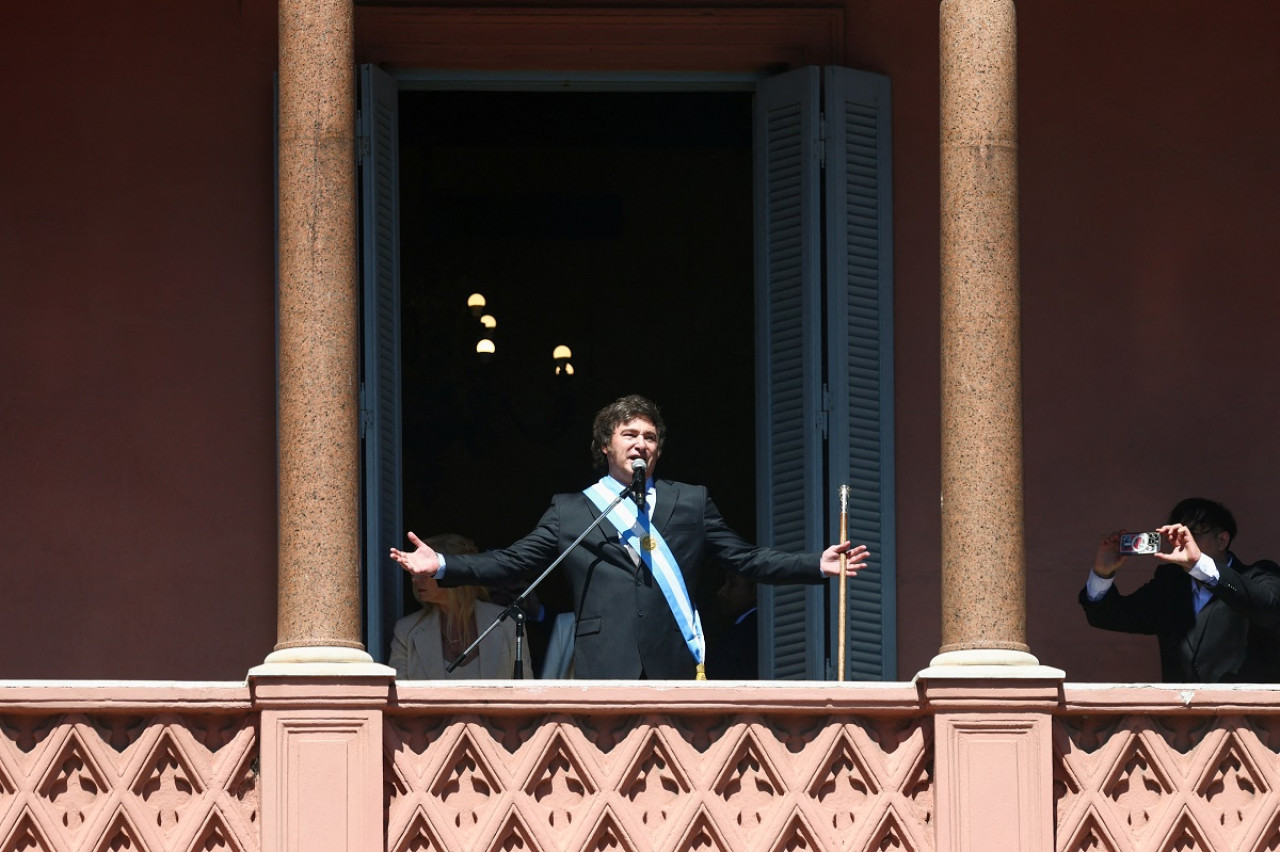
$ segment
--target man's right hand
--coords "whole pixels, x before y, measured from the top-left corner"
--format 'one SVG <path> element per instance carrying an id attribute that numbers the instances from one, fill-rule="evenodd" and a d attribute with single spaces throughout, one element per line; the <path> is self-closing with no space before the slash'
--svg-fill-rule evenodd
<path id="1" fill-rule="evenodd" d="M 1123 531 L 1117 531 L 1103 537 L 1098 546 L 1093 571 L 1098 577 L 1106 579 L 1112 578 L 1125 561 L 1126 557 L 1120 550 L 1120 537 Z"/>
<path id="2" fill-rule="evenodd" d="M 440 563 L 438 554 L 418 537 L 414 532 L 410 531 L 407 535 L 410 542 L 415 546 L 415 550 L 406 552 L 395 548 L 390 548 L 390 557 L 401 565 L 404 570 L 415 576 L 424 575 L 428 577 L 434 577 L 438 571 Z"/>

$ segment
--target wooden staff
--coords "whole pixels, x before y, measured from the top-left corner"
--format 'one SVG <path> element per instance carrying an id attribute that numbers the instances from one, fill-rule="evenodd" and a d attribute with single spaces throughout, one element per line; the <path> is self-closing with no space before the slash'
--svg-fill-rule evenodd
<path id="1" fill-rule="evenodd" d="M 843 551 L 840 555 L 840 571 L 838 601 L 838 652 L 837 657 L 838 681 L 845 681 L 846 614 L 848 553 Z M 839 489 L 840 508 L 839 531 L 839 541 L 842 545 L 848 537 L 848 508 L 849 486 L 841 485 Z"/>

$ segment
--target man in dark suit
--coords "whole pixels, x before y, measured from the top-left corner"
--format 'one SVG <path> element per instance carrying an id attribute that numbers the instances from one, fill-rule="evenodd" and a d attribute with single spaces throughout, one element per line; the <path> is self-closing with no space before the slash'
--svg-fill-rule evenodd
<path id="1" fill-rule="evenodd" d="M 616 496 L 632 484 L 638 460 L 647 471 L 644 501 L 616 509 L 563 560 L 560 567 L 573 588 L 576 622 L 574 669 L 576 678 L 689 679 L 700 669 L 701 624 L 688 602 L 705 560 L 764 583 L 819 583 L 827 576 L 839 576 L 841 555 L 846 553 L 850 577 L 865 565 L 866 547 L 843 542 L 818 553 L 793 554 L 749 544 L 729 528 L 703 486 L 652 479 L 667 433 L 657 405 L 640 396 L 626 396 L 605 407 L 595 416 L 591 455 L 605 476 L 583 492 L 557 495 L 535 530 L 505 549 L 474 555 L 441 557 L 410 531 L 411 551 L 391 550 L 391 557 L 411 573 L 438 577 L 442 585 L 509 585 L 514 579 L 533 577 L 547 567 L 602 514 L 604 496 Z"/>
<path id="2" fill-rule="evenodd" d="M 1171 549 L 1151 555 L 1162 563 L 1151 580 L 1127 596 L 1117 592 L 1112 578 L 1128 557 L 1121 551 L 1120 532 L 1104 537 L 1099 545 L 1093 571 L 1079 597 L 1089 623 L 1102 629 L 1154 635 L 1158 638 L 1164 682 L 1245 682 L 1266 683 L 1280 681 L 1280 566 L 1271 561 L 1244 564 L 1228 549 L 1237 532 L 1234 517 L 1222 504 L 1201 498 L 1190 498 L 1173 507 L 1168 524 L 1158 529 L 1161 541 Z"/>

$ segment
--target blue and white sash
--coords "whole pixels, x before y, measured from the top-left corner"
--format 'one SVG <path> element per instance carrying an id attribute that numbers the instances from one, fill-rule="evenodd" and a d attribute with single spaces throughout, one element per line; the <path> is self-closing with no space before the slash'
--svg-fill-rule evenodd
<path id="1" fill-rule="evenodd" d="M 638 513 L 634 502 L 630 499 L 619 502 L 607 516 L 607 520 L 620 531 L 619 539 L 623 545 L 632 548 L 650 571 L 665 597 L 700 672 L 705 661 L 705 641 L 699 614 L 692 604 L 679 567 L 660 531 L 652 527 L 648 513 Z M 583 490 L 585 494 L 602 514 L 617 496 L 619 483 L 606 474 L 596 483 Z"/>

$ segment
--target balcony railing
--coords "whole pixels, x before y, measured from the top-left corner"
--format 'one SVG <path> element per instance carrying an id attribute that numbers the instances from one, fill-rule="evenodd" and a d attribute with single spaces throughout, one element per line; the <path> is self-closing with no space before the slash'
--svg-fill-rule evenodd
<path id="1" fill-rule="evenodd" d="M 635 684 L 439 685 L 364 679 L 353 690 L 333 680 L 302 680 L 277 684 L 11 683 L 0 685 L 0 852 L 129 850 L 151 852 L 364 849 L 488 852 L 519 850 L 616 852 L 995 849 L 1114 850 L 1275 850 L 1280 844 L 1280 694 L 1270 689 L 1039 684 L 1036 689 L 990 681 L 949 684 L 755 684 L 742 686 Z M 374 840 L 362 846 L 359 826 L 367 826 Z"/>

